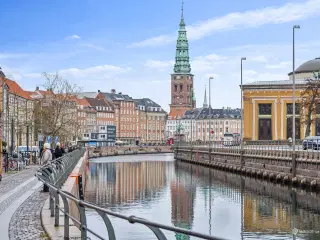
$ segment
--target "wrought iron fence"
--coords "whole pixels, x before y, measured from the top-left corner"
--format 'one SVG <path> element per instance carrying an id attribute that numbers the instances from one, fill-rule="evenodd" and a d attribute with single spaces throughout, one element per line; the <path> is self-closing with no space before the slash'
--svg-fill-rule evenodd
<path id="1" fill-rule="evenodd" d="M 64 239 L 70 239 L 69 224 L 70 218 L 81 231 L 81 239 L 88 239 L 88 232 L 99 239 L 104 239 L 115 240 L 116 236 L 115 231 L 109 216 L 111 216 L 122 219 L 132 224 L 138 223 L 148 227 L 159 240 L 167 240 L 163 230 L 179 233 L 204 239 L 216 240 L 223 239 L 217 237 L 197 232 L 171 226 L 151 221 L 134 216 L 128 216 L 120 214 L 79 199 L 70 193 L 62 190 L 61 187 L 66 180 L 81 157 L 85 152 L 85 150 L 77 150 L 58 159 L 50 164 L 43 166 L 37 171 L 36 176 L 39 180 L 49 187 L 50 191 L 50 202 L 51 216 L 55 218 L 55 226 L 59 226 L 59 211 L 63 212 L 64 216 Z M 87 227 L 86 209 L 90 209 L 96 211 L 100 216 L 104 222 L 108 232 L 108 236 L 103 236 Z M 80 214 L 80 218 L 78 219 L 70 213 L 69 204 L 71 202 L 75 204 Z M 61 206 L 59 202 L 60 196 L 63 202 L 63 206 Z"/>

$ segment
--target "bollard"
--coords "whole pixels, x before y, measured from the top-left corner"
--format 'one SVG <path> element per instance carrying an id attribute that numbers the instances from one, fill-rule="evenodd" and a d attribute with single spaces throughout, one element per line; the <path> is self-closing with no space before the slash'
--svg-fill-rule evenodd
<path id="1" fill-rule="evenodd" d="M 80 200 L 84 200 L 84 195 L 83 186 L 82 175 L 78 175 L 80 176 L 77 176 L 78 180 L 79 197 Z"/>

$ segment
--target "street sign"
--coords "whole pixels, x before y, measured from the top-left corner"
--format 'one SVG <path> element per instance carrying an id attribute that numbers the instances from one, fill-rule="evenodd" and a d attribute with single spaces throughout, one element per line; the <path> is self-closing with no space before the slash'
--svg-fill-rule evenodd
<path id="1" fill-rule="evenodd" d="M 52 140 L 52 137 L 51 136 L 47 136 L 46 142 L 50 144 L 51 144 Z"/>
<path id="2" fill-rule="evenodd" d="M 214 130 L 213 131 L 212 129 L 211 134 L 214 134 Z"/>
<path id="3" fill-rule="evenodd" d="M 107 140 L 110 141 L 115 141 L 116 139 L 116 126 L 108 125 L 107 126 Z"/>

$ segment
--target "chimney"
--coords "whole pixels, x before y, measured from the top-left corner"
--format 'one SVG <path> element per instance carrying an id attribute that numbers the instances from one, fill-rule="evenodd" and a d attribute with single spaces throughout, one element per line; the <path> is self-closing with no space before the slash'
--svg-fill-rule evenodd
<path id="1" fill-rule="evenodd" d="M 98 93 L 100 93 L 100 90 L 98 90 Z"/>
<path id="2" fill-rule="evenodd" d="M 36 89 L 37 92 L 39 90 L 39 86 L 37 86 Z"/>
<path id="3" fill-rule="evenodd" d="M 121 95 L 122 95 L 122 92 L 117 93 Z"/>
<path id="4" fill-rule="evenodd" d="M 116 92 L 116 90 L 115 89 L 111 89 L 111 93 L 115 94 Z"/>

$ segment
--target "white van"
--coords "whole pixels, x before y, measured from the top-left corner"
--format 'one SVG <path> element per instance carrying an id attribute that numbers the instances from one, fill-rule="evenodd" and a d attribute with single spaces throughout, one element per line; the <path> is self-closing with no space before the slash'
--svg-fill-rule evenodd
<path id="1" fill-rule="evenodd" d="M 240 140 L 241 142 L 240 135 L 239 133 L 225 133 L 224 136 L 223 144 L 226 146 L 236 146 L 240 145 Z"/>

